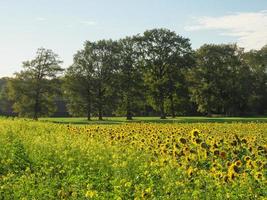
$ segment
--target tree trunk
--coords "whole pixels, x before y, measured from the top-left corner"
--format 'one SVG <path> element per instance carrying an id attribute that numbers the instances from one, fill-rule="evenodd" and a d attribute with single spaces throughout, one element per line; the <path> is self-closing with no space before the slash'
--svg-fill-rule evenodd
<path id="1" fill-rule="evenodd" d="M 127 117 L 126 115 L 127 120 L 132 120 L 133 119 L 132 116 L 131 112 L 127 111 Z"/>
<path id="2" fill-rule="evenodd" d="M 126 101 L 127 101 L 126 104 L 126 113 L 127 111 L 126 116 L 127 120 L 132 120 L 131 105 L 130 107 L 129 96 L 128 94 Z"/>
<path id="3" fill-rule="evenodd" d="M 88 103 L 87 112 L 87 120 L 90 121 L 91 119 L 91 102 Z"/>
<path id="4" fill-rule="evenodd" d="M 171 108 L 171 112 L 172 118 L 173 118 L 177 117 L 175 115 L 174 103 L 173 98 L 173 94 L 170 94 L 170 98 Z"/>
<path id="5" fill-rule="evenodd" d="M 98 120 L 103 120 L 102 113 L 102 105 L 103 107 L 102 102 L 102 84 L 100 80 L 98 90 Z"/>
<path id="6" fill-rule="evenodd" d="M 36 104 L 35 103 L 34 113 L 33 120 L 38 121 L 38 113 L 36 108 L 37 108 Z"/>
<path id="7" fill-rule="evenodd" d="M 127 74 L 126 89 L 126 119 L 128 120 L 132 120 L 132 112 L 131 103 L 132 99 L 130 98 L 132 94 L 131 92 L 132 90 L 131 91 L 130 81 L 132 80 L 130 68 L 131 69 L 134 67 L 131 65 L 127 67 L 128 71 L 127 69 Z"/>
<path id="8" fill-rule="evenodd" d="M 101 92 L 99 96 L 98 109 L 98 118 L 99 120 L 103 120 L 102 113 L 102 96 Z"/>
<path id="9" fill-rule="evenodd" d="M 162 119 L 166 119 L 166 115 L 164 109 L 164 99 L 162 96 L 160 99 L 160 118 Z"/>
<path id="10" fill-rule="evenodd" d="M 33 120 L 38 121 L 38 118 L 37 113 L 34 113 Z"/>
<path id="11" fill-rule="evenodd" d="M 102 113 L 102 103 L 99 103 L 99 107 L 98 120 L 103 120 Z"/>
<path id="12" fill-rule="evenodd" d="M 34 113 L 33 119 L 36 121 L 38 121 L 38 117 L 39 107 L 39 92 L 38 90 L 35 98 Z"/>

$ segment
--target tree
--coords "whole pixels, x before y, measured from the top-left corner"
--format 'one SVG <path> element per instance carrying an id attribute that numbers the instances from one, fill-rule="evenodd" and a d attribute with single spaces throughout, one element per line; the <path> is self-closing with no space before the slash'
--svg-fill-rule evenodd
<path id="1" fill-rule="evenodd" d="M 197 60 L 196 67 L 191 72 L 191 88 L 190 86 L 192 100 L 197 104 L 199 112 L 205 113 L 209 115 L 213 113 L 231 115 L 236 115 L 246 109 L 250 88 L 249 80 L 251 80 L 251 73 L 248 66 L 242 63 L 243 48 L 242 50 L 235 45 L 204 45 L 196 51 Z"/>
<path id="2" fill-rule="evenodd" d="M 119 40 L 119 46 L 120 50 L 118 55 L 119 63 L 119 69 L 118 76 L 120 92 L 119 92 L 122 100 L 120 106 L 121 109 L 126 111 L 126 116 L 127 120 L 132 120 L 134 109 L 137 105 L 142 96 L 142 85 L 143 81 L 142 78 L 142 74 L 139 66 L 138 61 L 140 57 L 138 49 L 138 45 L 137 41 L 135 37 L 126 37 L 126 38 Z"/>
<path id="3" fill-rule="evenodd" d="M 172 37 L 173 45 L 178 49 L 176 49 L 176 53 L 177 54 L 172 57 L 171 57 L 167 72 L 167 77 L 168 81 L 167 86 L 167 99 L 168 97 L 167 105 L 167 109 L 169 106 L 170 115 L 171 113 L 172 118 L 175 118 L 176 114 L 177 111 L 184 112 L 182 111 L 186 109 L 185 108 L 181 106 L 185 106 L 185 102 L 182 101 L 188 101 L 188 91 L 186 83 L 185 77 L 189 69 L 190 69 L 194 66 L 195 62 L 194 54 L 191 48 L 191 46 L 188 39 L 173 36 L 175 37 L 173 39 Z"/>
<path id="4" fill-rule="evenodd" d="M 165 119 L 166 115 L 165 110 L 166 98 L 169 98 L 171 106 L 171 113 L 174 118 L 175 116 L 174 95 L 176 91 L 179 81 L 178 80 L 181 68 L 186 67 L 189 56 L 192 52 L 189 40 L 178 35 L 176 33 L 166 29 L 155 29 L 144 32 L 141 42 L 141 48 L 140 48 L 143 53 L 144 65 L 144 78 L 145 82 L 149 89 L 152 102 L 155 106 L 160 112 L 161 119 Z"/>
<path id="5" fill-rule="evenodd" d="M 67 106 L 69 111 L 72 115 L 82 115 L 86 114 L 89 121 L 93 111 L 96 111 L 91 108 L 95 107 L 98 113 L 99 120 L 102 120 L 104 107 L 106 106 L 106 102 L 109 102 L 109 107 L 112 107 L 114 103 L 113 100 L 115 90 L 114 86 L 116 81 L 115 75 L 118 71 L 117 67 L 118 43 L 111 40 L 99 40 L 101 41 L 93 42 L 87 41 L 85 44 L 84 49 L 78 52 L 74 57 L 74 62 L 72 66 L 67 69 L 64 80 L 64 93 L 68 100 Z"/>
<path id="6" fill-rule="evenodd" d="M 103 120 L 103 109 L 105 105 L 106 105 L 108 101 L 112 102 L 112 98 L 113 94 L 111 94 L 115 91 L 114 86 L 114 81 L 117 81 L 114 77 L 118 70 L 118 54 L 119 48 L 117 42 L 110 40 L 101 40 L 93 43 L 87 42 L 86 46 L 90 45 L 92 49 L 91 53 L 92 53 L 91 59 L 93 64 L 94 74 L 93 73 L 94 79 L 94 91 L 96 98 L 96 106 L 98 110 L 98 116 L 99 120 Z"/>
<path id="7" fill-rule="evenodd" d="M 8 81 L 12 78 L 10 78 L 5 77 L 0 79 L 0 114 L 10 115 L 14 115 L 14 113 L 12 111 L 12 102 L 8 100 L 7 91 L 7 85 Z"/>
<path id="8" fill-rule="evenodd" d="M 38 120 L 38 117 L 50 114 L 55 111 L 54 100 L 55 95 L 58 91 L 58 86 L 57 75 L 64 70 L 59 66 L 62 62 L 58 59 L 58 55 L 53 52 L 54 51 L 47 49 L 41 48 L 37 50 L 37 54 L 35 58 L 29 61 L 23 62 L 23 69 L 20 73 L 15 73 L 15 78 L 10 80 L 8 84 L 8 93 L 9 99 L 14 102 L 13 107 L 14 111 L 18 113 L 20 116 L 24 116 L 31 117 L 36 120 Z"/>
<path id="9" fill-rule="evenodd" d="M 255 112 L 258 114 L 264 114 L 264 111 L 267 110 L 267 45 L 261 49 L 257 51 L 258 50 L 252 50 L 248 52 L 246 52 L 243 56 L 244 63 L 250 67 L 252 74 L 252 82 L 251 80 L 252 89 L 250 92 L 249 104 L 251 112 Z"/>
<path id="10" fill-rule="evenodd" d="M 88 120 L 90 120 L 92 113 L 93 93 L 94 72 L 93 63 L 91 58 L 92 54 L 91 55 L 92 49 L 92 44 L 88 42 L 84 50 L 78 51 L 74 56 L 74 62 L 72 66 L 68 68 L 65 74 L 63 88 L 65 97 L 67 98 L 67 106 L 68 110 L 72 115 L 77 116 L 86 115 Z"/>

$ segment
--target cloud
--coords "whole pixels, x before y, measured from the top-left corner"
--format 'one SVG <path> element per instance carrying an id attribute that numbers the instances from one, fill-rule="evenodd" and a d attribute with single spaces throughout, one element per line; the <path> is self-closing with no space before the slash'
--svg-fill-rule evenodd
<path id="1" fill-rule="evenodd" d="M 80 23 L 88 26 L 93 26 L 97 24 L 95 21 L 94 21 L 88 20 L 90 21 L 80 21 Z"/>
<path id="2" fill-rule="evenodd" d="M 237 43 L 241 46 L 247 49 L 259 49 L 267 43 L 267 10 L 263 10 L 265 11 L 255 12 L 237 13 L 229 15 L 218 17 L 201 17 L 195 20 L 197 25 L 185 26 L 185 30 L 189 31 L 212 30 L 219 30 L 223 32 L 219 33 L 222 35 L 236 37 L 237 39 Z"/>

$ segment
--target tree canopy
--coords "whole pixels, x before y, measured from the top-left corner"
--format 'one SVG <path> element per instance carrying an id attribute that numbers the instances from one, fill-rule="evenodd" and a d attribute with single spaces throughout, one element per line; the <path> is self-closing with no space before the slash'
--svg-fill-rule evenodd
<path id="1" fill-rule="evenodd" d="M 85 116 L 90 120 L 92 116 L 97 116 L 100 120 L 105 116 L 124 115 L 129 121 L 135 116 L 159 115 L 163 120 L 166 116 L 189 115 L 222 115 L 229 116 L 252 115 L 262 115 L 267 113 L 267 45 L 259 50 L 246 51 L 235 44 L 204 44 L 200 48 L 193 50 L 189 39 L 183 37 L 168 29 L 153 29 L 137 35 L 115 40 L 86 41 L 82 49 L 76 52 L 73 58 L 73 64 L 66 69 L 65 73 L 61 75 L 63 70 L 60 66 L 61 62 L 58 57 L 53 51 L 42 48 L 38 49 L 36 57 L 32 60 L 23 63 L 23 70 L 19 72 L 12 78 L 0 79 L 0 100 L 1 112 L 12 105 L 14 112 L 21 116 L 31 117 L 37 119 L 41 116 L 48 116 L 55 112 L 58 101 L 66 105 L 68 113 L 72 116 Z"/>
<path id="2" fill-rule="evenodd" d="M 15 78 L 11 79 L 8 84 L 8 98 L 14 102 L 13 107 L 14 111 L 18 113 L 20 116 L 24 116 L 31 117 L 36 120 L 41 116 L 44 116 L 55 111 L 54 98 L 58 91 L 57 78 L 58 74 L 63 71 L 59 64 L 62 62 L 58 59 L 58 55 L 53 52 L 54 51 L 47 49 L 41 48 L 37 50 L 37 56 L 32 60 L 23 62 L 23 70 L 15 74 Z"/>

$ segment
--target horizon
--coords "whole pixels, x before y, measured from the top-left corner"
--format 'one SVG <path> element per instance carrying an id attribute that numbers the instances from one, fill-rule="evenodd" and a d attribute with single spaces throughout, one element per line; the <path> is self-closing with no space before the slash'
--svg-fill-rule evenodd
<path id="1" fill-rule="evenodd" d="M 81 0 L 75 1 L 69 0 L 65 1 L 61 0 L 54 2 L 50 0 L 46 1 L 42 0 L 37 2 L 30 0 L 22 2 L 13 0 L 9 1 L 0 2 L 0 22 L 2 26 L 0 28 L 2 36 L 0 40 L 1 45 L 0 50 L 2 56 L 0 60 L 0 77 L 8 77 L 21 70 L 22 62 L 33 58 L 37 49 L 41 47 L 54 50 L 64 62 L 62 66 L 65 68 L 72 64 L 72 59 L 74 54 L 83 47 L 83 43 L 87 40 L 94 41 L 102 39 L 111 39 L 116 40 L 123 37 L 132 35 L 141 34 L 146 30 L 157 28 L 166 28 L 171 30 L 184 37 L 189 38 L 193 49 L 197 49 L 204 44 L 210 43 L 214 44 L 231 43 L 236 43 L 247 50 L 254 49 L 259 49 L 267 43 L 267 1 L 262 0 L 246 1 L 238 0 L 234 2 L 229 0 L 223 1 L 205 0 L 201 2 L 193 0 L 185 1 L 186 0 L 176 1 L 172 0 L 164 1 L 159 0 L 155 1 L 148 0 L 126 1 L 118 0 L 111 2 L 99 1 L 93 0 L 89 1 Z"/>

